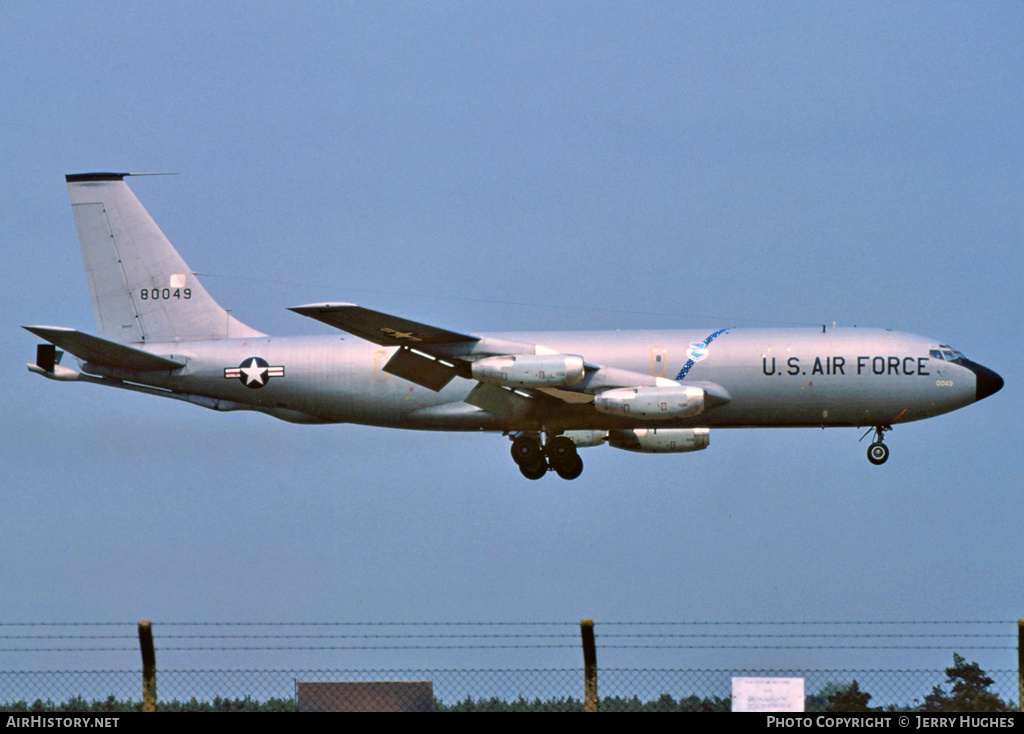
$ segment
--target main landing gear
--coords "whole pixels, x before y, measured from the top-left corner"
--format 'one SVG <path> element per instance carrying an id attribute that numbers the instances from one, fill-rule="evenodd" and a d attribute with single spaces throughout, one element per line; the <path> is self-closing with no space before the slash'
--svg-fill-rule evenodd
<path id="1" fill-rule="evenodd" d="M 549 439 L 543 447 L 537 434 L 521 434 L 513 440 L 511 451 L 512 457 L 519 467 L 521 473 L 528 479 L 535 480 L 544 476 L 549 469 L 554 470 L 562 479 L 571 480 L 577 478 L 583 472 L 583 463 L 572 440 L 564 436 L 556 436 Z"/>
<path id="2" fill-rule="evenodd" d="M 893 430 L 890 425 L 880 426 L 870 429 L 865 433 L 861 440 L 874 430 L 875 435 L 873 443 L 870 444 L 867 451 L 867 457 L 870 462 L 875 465 L 880 465 L 885 463 L 889 457 L 890 450 L 884 443 L 884 432 Z"/>

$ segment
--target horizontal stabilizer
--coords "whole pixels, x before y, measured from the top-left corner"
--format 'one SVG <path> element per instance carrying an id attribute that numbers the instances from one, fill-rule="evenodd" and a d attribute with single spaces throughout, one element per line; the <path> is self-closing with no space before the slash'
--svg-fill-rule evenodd
<path id="1" fill-rule="evenodd" d="M 56 327 L 26 326 L 25 329 L 84 361 L 99 366 L 134 371 L 169 371 L 184 367 L 184 363 L 156 355 L 121 344 L 90 335 L 71 329 Z"/>
<path id="2" fill-rule="evenodd" d="M 415 347 L 470 342 L 478 342 L 479 338 L 457 333 L 349 304 L 337 303 L 325 303 L 293 307 L 288 310 L 317 320 L 371 342 L 383 346 L 406 346 Z"/>

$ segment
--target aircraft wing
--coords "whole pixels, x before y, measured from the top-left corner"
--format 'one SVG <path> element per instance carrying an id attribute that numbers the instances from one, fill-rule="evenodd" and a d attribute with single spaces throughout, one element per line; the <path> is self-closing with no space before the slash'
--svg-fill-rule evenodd
<path id="1" fill-rule="evenodd" d="M 317 320 L 375 344 L 390 347 L 400 347 L 383 368 L 384 371 L 436 391 L 440 390 L 456 376 L 471 377 L 470 363 L 465 359 L 484 340 L 478 337 L 458 333 L 347 303 L 322 303 L 289 308 L 294 312 Z"/>
<path id="2" fill-rule="evenodd" d="M 468 336 L 346 303 L 322 303 L 289 308 L 294 312 L 317 320 L 371 342 L 384 346 L 401 346 L 420 347 L 481 341 L 478 337 Z"/>
<path id="3" fill-rule="evenodd" d="M 23 328 L 86 362 L 105 367 L 135 371 L 167 371 L 185 367 L 183 363 L 124 345 L 86 334 L 70 328 L 34 326 L 25 326 Z"/>
<path id="4" fill-rule="evenodd" d="M 349 304 L 339 303 L 323 303 L 290 308 L 296 313 L 312 318 L 381 346 L 399 347 L 382 370 L 438 392 L 456 376 L 476 380 L 481 383 L 472 395 L 487 399 L 490 403 L 515 401 L 514 391 L 545 401 L 555 400 L 561 403 L 591 403 L 595 395 L 609 389 L 678 386 L 676 382 L 647 374 L 585 362 L 581 355 L 563 355 L 539 345 L 505 341 L 500 339 L 462 334 Z M 713 402 L 728 402 L 730 396 L 719 386 L 709 383 L 701 386 Z M 507 358 L 497 370 L 484 368 L 489 358 Z M 553 375 L 564 374 L 569 363 L 574 371 L 572 378 L 550 379 Z M 477 405 L 474 398 L 467 401 Z M 487 409 L 494 413 L 492 404 Z"/>

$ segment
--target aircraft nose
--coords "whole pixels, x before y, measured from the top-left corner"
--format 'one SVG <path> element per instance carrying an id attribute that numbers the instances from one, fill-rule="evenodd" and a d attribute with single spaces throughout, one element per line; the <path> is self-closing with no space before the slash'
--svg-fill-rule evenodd
<path id="1" fill-rule="evenodd" d="M 976 401 L 979 401 L 999 391 L 1004 385 L 1004 381 L 1002 377 L 992 370 L 973 362 L 968 361 L 966 365 L 976 376 Z"/>

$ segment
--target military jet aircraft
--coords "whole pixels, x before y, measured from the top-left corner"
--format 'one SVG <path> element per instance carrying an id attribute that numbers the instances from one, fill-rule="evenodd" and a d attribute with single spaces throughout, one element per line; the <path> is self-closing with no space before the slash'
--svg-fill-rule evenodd
<path id="1" fill-rule="evenodd" d="M 317 303 L 290 309 L 341 331 L 318 337 L 271 337 L 241 323 L 214 301 L 125 183 L 126 173 L 86 173 L 66 176 L 98 327 L 98 336 L 62 327 L 24 326 L 43 341 L 29 370 L 54 380 L 92 383 L 174 398 L 219 411 L 254 410 L 297 424 L 353 423 L 409 429 L 487 431 L 508 435 L 513 459 L 524 477 L 538 480 L 550 470 L 569 480 L 584 470 L 577 448 L 604 444 L 635 452 L 689 452 L 707 448 L 711 428 L 865 426 L 874 436 L 866 454 L 873 464 L 884 464 L 890 453 L 883 436 L 892 426 L 950 412 L 998 392 L 1004 383 L 999 375 L 937 340 L 889 330 L 857 328 L 763 329 L 729 328 L 647 331 L 463 334 L 346 303 Z M 78 369 L 59 364 L 64 351 L 77 358 Z"/>

